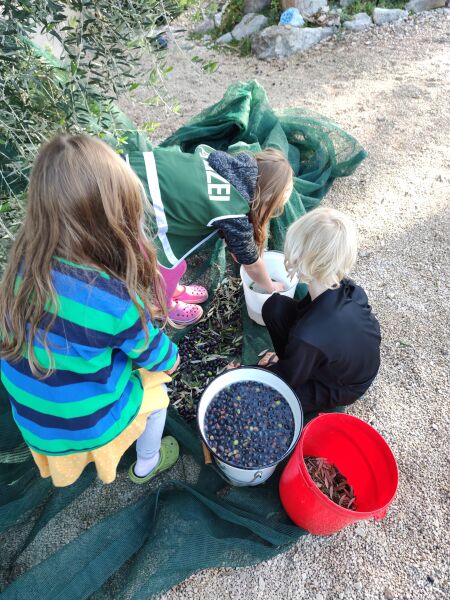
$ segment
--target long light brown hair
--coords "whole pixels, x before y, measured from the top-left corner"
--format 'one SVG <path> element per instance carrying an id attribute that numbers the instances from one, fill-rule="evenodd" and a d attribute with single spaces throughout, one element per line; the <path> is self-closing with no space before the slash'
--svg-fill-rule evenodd
<path id="1" fill-rule="evenodd" d="M 0 288 L 0 355 L 10 361 L 18 360 L 26 348 L 31 370 L 36 377 L 45 377 L 51 373 L 53 362 L 47 339 L 48 333 L 56 317 L 50 319 L 43 334 L 39 330 L 40 320 L 50 307 L 55 314 L 57 307 L 57 299 L 52 280 L 51 268 L 55 256 L 86 266 L 98 268 L 123 281 L 131 299 L 138 311 L 147 337 L 148 331 L 144 308 L 153 316 L 167 316 L 167 311 L 163 283 L 157 267 L 156 251 L 144 232 L 143 226 L 146 201 L 139 180 L 129 167 L 107 144 L 93 137 L 60 135 L 45 144 L 40 150 L 33 166 L 29 185 L 27 210 L 24 222 L 16 238 Z M 46 370 L 38 363 L 33 346 L 35 335 L 43 345 L 49 357 L 50 368 Z M 15 291 L 19 269 L 21 282 Z"/>
<path id="2" fill-rule="evenodd" d="M 293 173 L 292 169 L 287 159 L 281 151 L 272 148 L 268 148 L 254 155 L 258 166 L 258 175 L 255 193 L 251 204 L 250 217 L 254 231 L 254 238 L 261 255 L 263 251 L 266 239 L 266 227 L 269 220 L 274 216 L 282 214 L 283 209 L 286 199 L 286 194 L 292 185 Z"/>

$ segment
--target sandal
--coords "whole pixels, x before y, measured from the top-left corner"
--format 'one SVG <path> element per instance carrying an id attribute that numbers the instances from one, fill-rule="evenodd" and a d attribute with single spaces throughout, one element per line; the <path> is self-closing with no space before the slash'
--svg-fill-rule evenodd
<path id="1" fill-rule="evenodd" d="M 200 304 L 204 302 L 208 299 L 208 293 L 206 289 L 202 286 L 194 284 L 195 285 L 181 286 L 184 289 L 180 292 L 175 291 L 173 297 L 174 300 L 182 301 L 186 303 L 193 304 Z"/>
<path id="2" fill-rule="evenodd" d="M 184 325 L 189 325 L 193 324 L 197 322 L 202 318 L 203 314 L 203 310 L 200 306 L 193 304 L 188 304 L 180 300 L 174 300 L 171 308 L 169 313 L 169 317 L 174 323 Z"/>
<path id="3" fill-rule="evenodd" d="M 128 474 L 132 482 L 138 484 L 143 484 L 149 481 L 160 473 L 172 467 L 178 459 L 179 455 L 179 446 L 177 440 L 171 436 L 166 436 L 161 440 L 160 455 L 159 463 L 144 477 L 140 477 L 135 474 L 134 469 L 136 461 L 130 466 Z"/>

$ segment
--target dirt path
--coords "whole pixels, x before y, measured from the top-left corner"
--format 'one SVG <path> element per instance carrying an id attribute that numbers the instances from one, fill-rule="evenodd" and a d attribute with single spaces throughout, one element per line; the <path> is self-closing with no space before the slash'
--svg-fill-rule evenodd
<path id="1" fill-rule="evenodd" d="M 183 116 L 131 109 L 137 120 L 161 120 L 161 138 L 220 97 L 230 81 L 256 78 L 266 89 L 273 107 L 306 106 L 332 118 L 355 135 L 370 154 L 354 176 L 337 182 L 325 202 L 350 213 L 358 222 L 361 248 L 355 278 L 365 286 L 383 330 L 382 369 L 366 400 L 352 408 L 351 412 L 369 421 L 385 436 L 397 457 L 400 470 L 400 490 L 386 520 L 352 527 L 330 538 L 306 537 L 289 552 L 252 569 L 207 571 L 196 575 L 163 596 L 164 600 L 188 598 L 221 600 L 257 597 L 268 599 L 420 599 L 449 597 L 446 515 L 447 506 L 449 414 L 448 410 L 449 232 L 450 118 L 448 108 L 450 89 L 449 12 L 434 11 L 388 28 L 379 28 L 326 43 L 293 60 L 274 63 L 261 63 L 252 58 L 219 55 L 219 71 L 208 76 L 195 72 L 189 58 L 194 54 L 215 59 L 211 52 L 198 48 L 181 52 L 172 49 L 174 69 L 168 81 L 168 91 L 182 101 Z"/>

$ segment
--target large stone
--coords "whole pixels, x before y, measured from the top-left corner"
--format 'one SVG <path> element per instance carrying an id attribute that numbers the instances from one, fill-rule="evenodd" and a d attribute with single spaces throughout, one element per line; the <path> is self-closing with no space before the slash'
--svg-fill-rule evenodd
<path id="1" fill-rule="evenodd" d="M 215 14 L 213 18 L 214 22 L 216 28 L 220 28 L 223 16 L 223 12 L 219 12 Z"/>
<path id="2" fill-rule="evenodd" d="M 223 44 L 227 44 L 233 41 L 233 37 L 229 31 L 218 38 L 216 39 L 215 43 L 220 45 Z"/>
<path id="3" fill-rule="evenodd" d="M 368 14 L 364 13 L 358 13 L 353 16 L 352 21 L 347 21 L 343 24 L 345 29 L 352 31 L 361 31 L 368 28 L 372 25 L 372 19 Z"/>
<path id="4" fill-rule="evenodd" d="M 408 16 L 408 11 L 399 9 L 392 9 L 378 8 L 378 7 L 374 9 L 373 16 L 373 20 L 376 25 L 381 25 L 399 20 Z"/>
<path id="5" fill-rule="evenodd" d="M 252 43 L 252 49 L 256 56 L 261 59 L 283 58 L 305 51 L 322 40 L 332 35 L 334 31 L 332 28 L 319 27 L 317 28 L 291 28 L 275 25 L 265 29 L 260 33 L 254 36 Z"/>
<path id="6" fill-rule="evenodd" d="M 339 3 L 342 8 L 346 8 L 352 5 L 357 0 L 340 0 L 340 2 Z"/>
<path id="7" fill-rule="evenodd" d="M 446 0 L 411 0 L 406 4 L 405 8 L 407 11 L 411 11 L 417 13 L 424 11 L 445 7 Z"/>
<path id="8" fill-rule="evenodd" d="M 245 0 L 244 9 L 244 14 L 255 13 L 259 13 L 266 8 L 270 7 L 271 3 L 271 0 Z"/>
<path id="9" fill-rule="evenodd" d="M 258 32 L 266 26 L 268 22 L 268 18 L 263 15 L 259 15 L 252 13 L 248 13 L 250 14 L 245 15 L 241 21 L 234 28 L 231 33 L 234 39 L 239 41 L 245 38 L 251 37 L 253 35 Z"/>
<path id="10" fill-rule="evenodd" d="M 323 8 L 327 6 L 327 0 L 281 0 L 281 5 L 283 10 L 293 7 L 297 8 L 302 16 L 305 18 L 311 17 L 317 13 Z"/>
<path id="11" fill-rule="evenodd" d="M 304 20 L 297 8 L 289 8 L 280 15 L 279 25 L 282 25 L 294 27 L 302 27 L 306 24 Z"/>
<path id="12" fill-rule="evenodd" d="M 339 27 L 341 22 L 340 14 L 335 10 L 329 11 L 331 10 L 323 11 L 322 10 L 313 17 L 314 23 L 321 26 L 334 27 Z"/>
<path id="13" fill-rule="evenodd" d="M 212 18 L 210 19 L 206 19 L 194 27 L 193 31 L 197 34 L 201 34 L 206 33 L 214 29 L 215 28 L 215 24 L 213 19 Z"/>

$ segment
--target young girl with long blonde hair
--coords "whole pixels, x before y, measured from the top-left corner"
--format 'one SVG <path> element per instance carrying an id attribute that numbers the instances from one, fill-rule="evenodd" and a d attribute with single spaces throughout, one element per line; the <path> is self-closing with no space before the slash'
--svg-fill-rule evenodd
<path id="1" fill-rule="evenodd" d="M 158 258 L 161 272 L 165 282 L 169 315 L 172 321 L 181 325 L 193 324 L 202 317 L 202 310 L 199 305 L 208 298 L 207 290 L 199 285 L 179 285 L 180 280 L 187 268 L 186 258 L 210 238 L 217 234 L 222 237 L 236 261 L 244 266 L 252 280 L 269 293 L 282 290 L 282 285 L 272 281 L 261 257 L 267 238 L 267 226 L 271 218 L 282 213 L 284 205 L 289 199 L 293 188 L 293 171 L 286 157 L 278 150 L 269 148 L 255 154 L 240 152 L 233 155 L 200 145 L 193 154 L 183 153 L 177 148 L 156 148 L 150 152 L 132 152 L 126 155 L 126 160 L 138 174 L 153 206 L 157 226 Z"/>
<path id="2" fill-rule="evenodd" d="M 130 477 L 140 484 L 175 463 L 179 453 L 177 441 L 169 436 L 161 440 L 168 402 L 164 385 L 178 365 L 178 349 L 154 323 L 155 317 L 166 317 L 164 288 L 158 270 L 155 249 L 144 234 L 145 200 L 139 180 L 127 164 L 106 143 L 92 137 L 62 135 L 51 140 L 41 148 L 31 174 L 25 220 L 16 238 L 0 288 L 0 336 L 1 378 L 10 398 L 14 418 L 44 478 L 51 476 L 56 487 L 74 483 L 88 463 L 95 462 L 99 477 L 107 484 L 114 480 L 118 463 L 125 450 L 137 439 L 137 461 L 130 470 Z"/>

